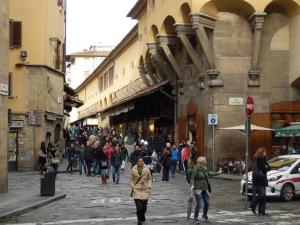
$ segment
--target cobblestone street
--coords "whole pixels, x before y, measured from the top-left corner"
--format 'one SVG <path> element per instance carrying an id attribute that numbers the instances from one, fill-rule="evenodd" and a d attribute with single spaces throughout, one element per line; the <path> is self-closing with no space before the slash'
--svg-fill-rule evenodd
<path id="1" fill-rule="evenodd" d="M 58 191 L 66 191 L 67 195 L 66 199 L 58 201 L 15 218 L 11 218 L 7 221 L 3 221 L 7 224 L 44 224 L 48 225 L 63 224 L 95 224 L 112 225 L 121 223 L 124 224 L 136 224 L 135 207 L 133 202 L 130 197 L 130 188 L 128 179 L 129 169 L 122 174 L 121 182 L 118 186 L 110 183 L 107 187 L 100 184 L 100 178 L 96 177 L 87 177 L 78 175 L 78 173 L 70 174 L 59 174 L 56 185 Z M 278 200 L 272 200 L 267 203 L 267 210 L 270 216 L 264 217 L 253 216 L 249 211 L 244 211 L 244 202 L 239 193 L 239 182 L 217 179 L 211 179 L 213 190 L 211 197 L 211 207 L 209 213 L 211 220 L 210 224 L 300 224 L 300 218 L 299 199 L 289 203 L 283 203 Z M 179 174 L 168 183 L 159 181 L 153 183 L 151 199 L 149 203 L 147 215 L 148 220 L 146 224 L 150 225 L 169 224 L 186 224 L 186 204 L 189 194 L 189 188 L 183 175 Z M 38 183 L 39 176 L 31 174 L 21 176 L 28 182 Z M 15 180 L 14 185 L 22 185 L 18 184 Z"/>

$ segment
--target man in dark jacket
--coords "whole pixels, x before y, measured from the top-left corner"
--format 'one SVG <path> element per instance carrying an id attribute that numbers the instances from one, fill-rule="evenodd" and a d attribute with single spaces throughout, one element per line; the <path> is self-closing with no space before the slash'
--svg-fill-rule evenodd
<path id="1" fill-rule="evenodd" d="M 134 150 L 130 155 L 130 162 L 132 166 L 132 168 L 136 165 L 139 158 L 143 158 L 142 153 L 139 146 L 137 145 L 135 145 Z"/>
<path id="2" fill-rule="evenodd" d="M 87 141 L 86 144 L 84 151 L 84 159 L 87 167 L 88 173 L 87 171 L 87 176 L 91 176 L 91 169 L 93 157 L 93 150 L 91 146 L 89 141 Z"/>
<path id="3" fill-rule="evenodd" d="M 117 145 L 114 150 L 114 151 L 112 155 L 112 167 L 113 171 L 112 172 L 113 178 L 113 182 L 117 184 L 119 184 L 120 179 L 121 167 L 123 159 L 123 155 L 119 146 Z"/>

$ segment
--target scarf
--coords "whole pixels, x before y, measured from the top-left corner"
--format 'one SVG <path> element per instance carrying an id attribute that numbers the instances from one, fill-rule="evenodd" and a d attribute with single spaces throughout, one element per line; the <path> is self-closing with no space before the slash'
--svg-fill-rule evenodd
<path id="1" fill-rule="evenodd" d="M 144 166 L 141 166 L 137 165 L 137 170 L 139 175 L 140 175 L 141 177 L 142 173 Z"/>

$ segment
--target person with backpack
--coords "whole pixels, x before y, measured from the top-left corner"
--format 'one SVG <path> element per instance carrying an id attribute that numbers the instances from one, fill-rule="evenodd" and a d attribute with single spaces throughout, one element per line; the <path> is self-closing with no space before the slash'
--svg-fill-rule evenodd
<path id="1" fill-rule="evenodd" d="M 266 188 L 268 185 L 267 172 L 271 169 L 266 159 L 266 148 L 261 147 L 257 149 L 257 150 L 254 157 L 255 159 L 254 165 L 252 173 L 253 185 L 253 196 L 254 196 L 250 205 L 250 208 L 253 213 L 257 215 L 256 210 L 257 205 L 259 205 L 258 209 L 258 213 L 261 217 L 266 215 L 265 211 L 266 199 Z"/>
<path id="2" fill-rule="evenodd" d="M 216 172 L 212 172 L 208 171 L 207 167 L 207 162 L 206 157 L 201 156 L 197 160 L 197 164 L 193 167 L 193 171 L 190 180 L 191 191 L 193 192 L 196 200 L 196 206 L 194 216 L 194 220 L 195 224 L 200 224 L 199 215 L 201 204 L 201 199 L 203 199 L 204 205 L 202 217 L 205 221 L 209 221 L 208 217 L 209 201 L 210 195 L 209 197 L 209 192 L 211 192 L 211 186 L 208 179 L 209 176 L 216 176 L 220 174 L 221 173 Z"/>
<path id="3" fill-rule="evenodd" d="M 87 176 L 91 176 L 91 170 L 93 158 L 93 147 L 92 149 L 90 141 L 87 141 L 86 144 L 84 151 L 84 158 L 87 169 Z"/>
<path id="4" fill-rule="evenodd" d="M 111 159 L 112 165 L 112 171 L 113 183 L 119 184 L 120 179 L 121 167 L 123 160 L 123 155 L 119 146 L 120 145 L 117 145 L 114 150 L 112 154 L 112 161 Z"/>

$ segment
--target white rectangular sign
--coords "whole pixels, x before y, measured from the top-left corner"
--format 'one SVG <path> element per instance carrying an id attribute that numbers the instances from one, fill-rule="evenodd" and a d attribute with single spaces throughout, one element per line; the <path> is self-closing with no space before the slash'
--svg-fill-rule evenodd
<path id="1" fill-rule="evenodd" d="M 229 105 L 240 106 L 244 105 L 244 99 L 239 97 L 229 97 Z"/>
<path id="2" fill-rule="evenodd" d="M 0 95 L 3 95 L 8 96 L 8 84 L 0 83 Z"/>
<path id="3" fill-rule="evenodd" d="M 208 125 L 218 125 L 218 115 L 216 114 L 208 114 Z"/>

